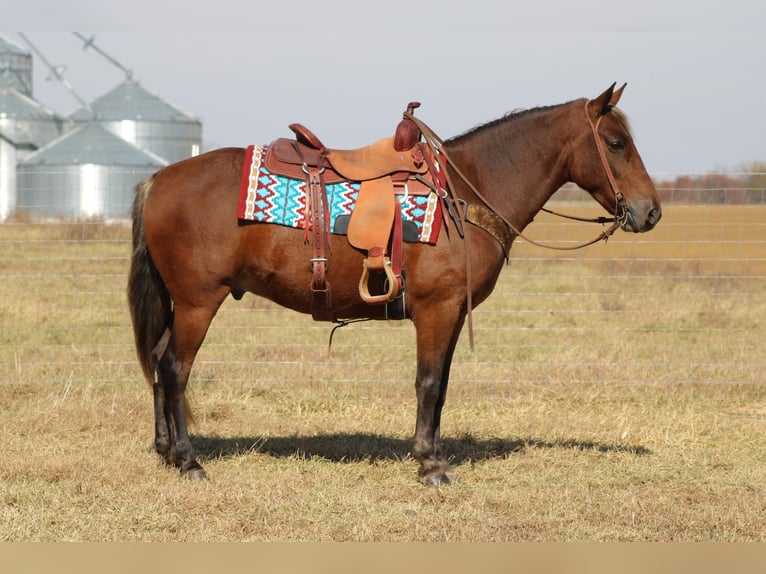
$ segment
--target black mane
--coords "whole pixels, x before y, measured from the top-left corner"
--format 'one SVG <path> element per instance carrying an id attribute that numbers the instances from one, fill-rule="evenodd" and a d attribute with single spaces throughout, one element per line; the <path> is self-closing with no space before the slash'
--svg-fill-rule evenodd
<path id="1" fill-rule="evenodd" d="M 466 139 L 485 131 L 499 126 L 503 124 L 512 122 L 522 118 L 565 106 L 576 100 L 564 103 L 546 106 L 542 106 L 526 109 L 515 109 L 505 114 L 499 118 L 474 127 L 461 134 L 448 139 L 444 143 L 455 143 L 461 140 Z"/>

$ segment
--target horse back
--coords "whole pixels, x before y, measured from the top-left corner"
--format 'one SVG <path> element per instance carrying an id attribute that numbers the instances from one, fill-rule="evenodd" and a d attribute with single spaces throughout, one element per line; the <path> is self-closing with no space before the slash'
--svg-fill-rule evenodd
<path id="1" fill-rule="evenodd" d="M 237 292 L 249 291 L 300 312 L 311 313 L 309 260 L 312 256 L 311 246 L 305 242 L 303 230 L 271 224 L 238 221 L 237 215 L 241 180 L 246 150 L 241 148 L 221 148 L 168 166 L 157 172 L 146 199 L 144 221 L 147 244 L 174 300 L 182 297 L 197 301 L 205 291 L 218 292 L 222 287 Z M 419 299 L 435 297 L 462 301 L 465 291 L 465 258 L 463 242 L 452 229 L 450 233 L 443 229 L 436 245 L 404 244 L 404 257 L 407 274 L 407 295 Z M 357 289 L 364 253 L 350 246 L 346 237 L 333 236 L 328 277 L 333 289 L 333 305 L 347 319 L 355 316 L 384 317 L 384 306 L 370 306 L 361 301 Z M 493 284 L 503 256 L 493 240 L 480 231 L 471 229 L 476 257 L 473 266 L 474 282 L 489 273 Z M 480 261 L 491 253 L 490 262 Z M 485 294 L 476 294 L 482 300 Z"/>

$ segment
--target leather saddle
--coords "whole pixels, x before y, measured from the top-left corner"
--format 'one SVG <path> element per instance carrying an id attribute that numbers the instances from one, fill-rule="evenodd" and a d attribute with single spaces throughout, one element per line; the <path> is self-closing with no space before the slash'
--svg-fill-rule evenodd
<path id="1" fill-rule="evenodd" d="M 432 181 L 430 150 L 420 141 L 421 133 L 415 122 L 405 116 L 397 127 L 393 137 L 387 137 L 362 148 L 347 150 L 332 149 L 325 146 L 313 132 L 301 124 L 290 124 L 290 128 L 295 134 L 295 139 L 280 138 L 270 144 L 263 163 L 271 173 L 294 179 L 305 179 L 307 183 L 307 203 L 305 228 L 305 239 L 313 244 L 312 272 L 313 315 L 316 320 L 332 320 L 330 289 L 325 277 L 330 230 L 325 185 L 345 181 L 360 182 L 357 202 L 348 223 L 347 235 L 350 245 L 366 252 L 359 287 L 361 299 L 370 304 L 390 303 L 403 293 L 403 278 L 401 263 L 401 207 L 396 198 L 397 189 L 410 194 L 429 194 L 433 189 Z M 370 289 L 370 276 L 384 274 L 382 288 Z M 411 101 L 406 113 L 411 114 L 421 104 Z"/>

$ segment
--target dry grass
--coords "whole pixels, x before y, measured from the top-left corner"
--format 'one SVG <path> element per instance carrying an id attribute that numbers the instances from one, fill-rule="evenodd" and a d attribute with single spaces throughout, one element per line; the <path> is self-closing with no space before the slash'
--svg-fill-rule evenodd
<path id="1" fill-rule="evenodd" d="M 463 340 L 457 353 L 443 431 L 463 482 L 448 488 L 428 489 L 418 484 L 409 451 L 414 419 L 414 356 L 412 325 L 371 323 L 350 326 L 338 332 L 332 356 L 325 351 L 329 327 L 248 296 L 243 302 L 227 301 L 208 335 L 191 383 L 197 421 L 195 444 L 212 479 L 205 484 L 190 484 L 159 464 L 149 450 L 152 434 L 150 395 L 134 358 L 124 296 L 129 230 L 97 223 L 36 225 L 32 221 L 0 226 L 3 291 L 0 295 L 0 445 L 0 540 L 171 541 L 264 540 L 543 540 L 766 540 L 766 479 L 764 475 L 766 389 L 763 384 L 765 319 L 762 208 L 675 208 L 667 209 L 663 225 L 645 237 L 618 235 L 610 243 L 560 258 L 520 243 L 493 296 L 475 315 L 478 350 L 470 354 Z M 593 231 L 541 219 L 529 231 L 537 238 L 574 240 Z M 393 354 L 380 358 L 382 343 L 392 346 Z"/>

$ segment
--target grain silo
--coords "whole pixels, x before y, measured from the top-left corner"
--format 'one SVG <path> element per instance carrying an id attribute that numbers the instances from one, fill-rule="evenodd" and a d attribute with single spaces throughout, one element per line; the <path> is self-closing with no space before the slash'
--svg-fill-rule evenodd
<path id="1" fill-rule="evenodd" d="M 31 97 L 33 92 L 32 67 L 32 55 L 26 50 L 7 38 L 0 36 L 0 80 L 8 83 L 20 93 Z"/>
<path id="2" fill-rule="evenodd" d="M 114 89 L 93 101 L 88 109 L 84 107 L 74 112 L 69 118 L 78 123 L 86 123 L 97 122 L 115 134 L 129 142 L 149 151 L 171 163 L 199 154 L 201 145 L 202 131 L 201 122 L 175 106 L 152 94 L 145 89 L 135 80 L 128 78 Z"/>
<path id="3" fill-rule="evenodd" d="M 122 139 L 97 123 L 87 123 L 62 136 L 20 162 L 17 168 L 17 209 L 34 215 L 85 218 L 99 217 L 108 218 L 122 218 L 128 216 L 133 198 L 133 189 L 138 182 L 167 164 L 165 160 Z"/>
<path id="4" fill-rule="evenodd" d="M 33 99 L 32 92 L 32 57 L 30 53 L 0 35 L 0 133 L 16 147 L 19 159 L 61 135 L 64 122 L 54 111 Z"/>
<path id="5" fill-rule="evenodd" d="M 30 97 L 20 92 L 13 85 L 5 84 L 0 77 L 0 131 L 9 140 L 15 144 L 20 159 L 60 136 L 64 130 L 65 121 L 51 109 Z"/>
<path id="6" fill-rule="evenodd" d="M 16 203 L 16 163 L 44 145 L 60 136 L 66 123 L 55 112 L 32 98 L 31 55 L 3 37 L 0 37 L 0 221 L 6 218 L 14 211 Z"/>
<path id="7" fill-rule="evenodd" d="M 0 221 L 6 219 L 10 214 L 14 212 L 16 204 L 16 152 L 12 142 L 0 133 Z"/>

